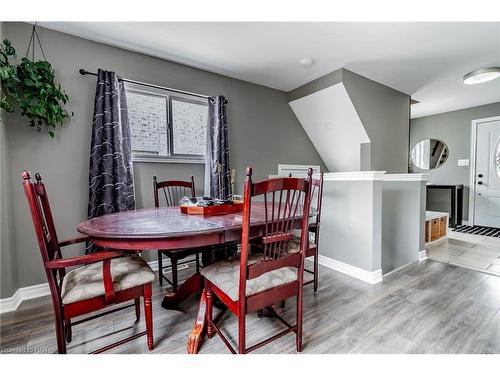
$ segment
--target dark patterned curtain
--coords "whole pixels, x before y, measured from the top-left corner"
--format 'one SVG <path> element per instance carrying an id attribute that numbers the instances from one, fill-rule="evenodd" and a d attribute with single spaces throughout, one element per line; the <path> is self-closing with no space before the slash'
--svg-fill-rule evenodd
<path id="1" fill-rule="evenodd" d="M 106 214 L 135 209 L 135 204 L 130 130 L 124 84 L 114 72 L 99 69 L 97 82 L 92 130 L 90 157 L 88 219 Z M 87 244 L 86 253 L 95 250 L 92 245 Z"/>
<path id="2" fill-rule="evenodd" d="M 206 177 L 209 181 L 209 188 L 210 196 L 223 199 L 230 198 L 232 194 L 231 177 L 231 170 L 229 160 L 228 127 L 227 123 L 226 108 L 227 100 L 222 96 L 215 96 L 208 99 L 209 106 L 208 119 L 208 141 L 207 148 Z M 237 242 L 227 242 L 229 243 L 211 246 L 209 251 L 202 251 L 202 262 L 204 266 L 225 259 L 237 253 Z"/>
<path id="3" fill-rule="evenodd" d="M 229 160 L 228 127 L 227 123 L 226 108 L 227 100 L 222 96 L 209 97 L 209 110 L 208 115 L 209 119 L 208 130 L 208 144 L 207 163 L 210 173 L 209 179 L 210 181 L 210 196 L 223 199 L 229 198 L 232 194 L 231 179 L 231 170 Z"/>

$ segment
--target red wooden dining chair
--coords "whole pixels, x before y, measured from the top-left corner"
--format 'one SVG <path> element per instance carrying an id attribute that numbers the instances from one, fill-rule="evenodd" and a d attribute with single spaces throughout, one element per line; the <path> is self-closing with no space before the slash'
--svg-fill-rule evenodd
<path id="1" fill-rule="evenodd" d="M 127 256 L 117 251 L 104 251 L 82 256 L 63 258 L 61 248 L 66 246 L 86 242 L 89 237 L 80 237 L 59 243 L 45 187 L 40 175 L 36 173 L 36 183 L 32 182 L 30 173 L 25 170 L 22 174 L 24 189 L 28 202 L 51 294 L 54 311 L 58 353 L 67 353 L 66 342 L 70 342 L 72 338 L 71 326 L 129 307 L 135 306 L 136 322 L 140 320 L 140 297 L 143 296 L 146 325 L 146 331 L 134 335 L 99 349 L 92 353 L 100 353 L 141 336 L 147 335 L 147 343 L 149 350 L 153 350 L 153 329 L 151 297 L 152 293 L 152 282 L 155 277 L 154 273 L 145 261 L 140 256 Z M 134 299 L 134 304 L 121 307 L 73 322 L 72 319 L 78 316 L 99 310 L 113 304 L 117 304 Z M 81 266 L 67 272 L 66 267 Z"/>
<path id="2" fill-rule="evenodd" d="M 193 248 L 191 249 L 181 249 L 165 251 L 166 250 L 158 250 L 159 285 L 163 285 L 163 279 L 165 279 L 172 287 L 175 292 L 178 288 L 178 266 L 191 262 L 189 261 L 180 262 L 178 261 L 195 254 L 196 268 L 196 272 L 199 272 L 199 258 L 200 248 Z M 156 176 L 153 176 L 153 191 L 155 207 L 160 207 L 160 196 L 159 191 L 161 190 L 163 194 L 166 207 L 167 206 L 178 206 L 180 201 L 184 197 L 195 197 L 195 192 L 194 177 L 192 176 L 190 181 L 180 181 L 174 180 L 158 182 Z M 172 280 L 169 280 L 164 274 L 163 269 L 166 268 L 171 268 L 172 276 Z M 164 267 L 162 261 L 163 255 L 167 256 L 170 260 L 171 264 L 170 266 Z"/>
<path id="3" fill-rule="evenodd" d="M 323 172 L 321 172 L 319 178 L 312 178 L 311 201 L 316 197 L 316 205 L 315 209 L 316 211 L 315 221 L 309 224 L 309 233 L 313 233 L 314 239 L 313 241 L 309 241 L 309 245 L 306 254 L 306 258 L 313 257 L 313 270 L 310 270 L 304 267 L 304 271 L 313 275 L 313 279 L 304 282 L 304 286 L 313 283 L 313 289 L 315 294 L 318 290 L 319 278 L 319 244 L 320 230 L 321 212 L 323 189 Z M 300 246 L 300 237 L 295 239 L 293 246 L 298 247 Z M 288 177 L 292 177 L 291 173 Z"/>
<path id="4" fill-rule="evenodd" d="M 201 272 L 204 277 L 205 285 L 207 335 L 211 338 L 216 332 L 232 353 L 248 353 L 292 331 L 296 334 L 296 348 L 299 353 L 302 349 L 302 326 L 304 262 L 308 245 L 307 231 L 308 219 L 301 220 L 303 211 L 309 213 L 310 205 L 311 183 L 312 168 L 308 170 L 308 179 L 290 178 L 279 178 L 253 183 L 251 178 L 252 169 L 248 167 L 244 190 L 244 203 L 242 221 L 241 253 L 239 259 L 227 260 L 204 267 Z M 246 348 L 246 315 L 277 303 L 294 295 L 297 299 L 297 317 L 296 324 L 292 325 L 279 316 L 274 310 L 270 310 L 287 328 L 279 333 L 250 347 Z M 212 319 L 214 293 L 238 319 L 238 348 L 235 350 Z M 250 218 L 252 210 L 252 201 L 255 197 L 264 199 L 265 230 L 259 234 L 261 246 L 257 254 L 250 254 L 250 237 L 255 236 L 250 227 Z M 294 238 L 293 230 L 298 228 L 300 223 L 301 233 L 301 246 L 297 249 L 292 249 L 291 244 Z"/>

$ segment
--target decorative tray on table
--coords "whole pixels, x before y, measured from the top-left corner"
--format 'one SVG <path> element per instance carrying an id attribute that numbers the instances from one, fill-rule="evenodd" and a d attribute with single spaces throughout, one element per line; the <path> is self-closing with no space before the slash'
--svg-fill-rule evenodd
<path id="1" fill-rule="evenodd" d="M 183 198 L 180 203 L 180 208 L 181 212 L 190 215 L 219 215 L 235 213 L 243 211 L 243 201 L 239 200 L 224 200 L 204 197 L 202 198 Z"/>

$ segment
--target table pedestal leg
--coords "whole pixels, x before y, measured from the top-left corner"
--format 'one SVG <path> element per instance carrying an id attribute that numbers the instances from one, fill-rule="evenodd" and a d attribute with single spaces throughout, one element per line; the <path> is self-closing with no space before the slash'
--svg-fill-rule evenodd
<path id="1" fill-rule="evenodd" d="M 190 334 L 188 339 L 187 350 L 188 354 L 197 354 L 204 337 L 206 326 L 206 297 L 205 292 L 203 289 L 198 312 L 196 320 L 193 328 Z"/>
<path id="2" fill-rule="evenodd" d="M 168 292 L 164 297 L 161 306 L 166 309 L 171 309 L 175 308 L 178 304 L 186 299 L 193 294 L 202 290 L 202 281 L 201 276 L 198 272 L 188 278 L 179 288 L 176 292 Z"/>

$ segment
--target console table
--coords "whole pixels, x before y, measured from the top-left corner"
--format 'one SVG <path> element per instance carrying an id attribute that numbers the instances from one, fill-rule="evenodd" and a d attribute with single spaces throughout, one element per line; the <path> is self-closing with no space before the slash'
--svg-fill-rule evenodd
<path id="1" fill-rule="evenodd" d="M 451 199 L 451 207 L 450 211 L 449 223 L 452 228 L 456 228 L 457 226 L 462 225 L 463 199 L 463 184 L 456 185 L 436 184 L 427 184 L 427 191 L 432 189 L 449 190 Z"/>

